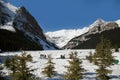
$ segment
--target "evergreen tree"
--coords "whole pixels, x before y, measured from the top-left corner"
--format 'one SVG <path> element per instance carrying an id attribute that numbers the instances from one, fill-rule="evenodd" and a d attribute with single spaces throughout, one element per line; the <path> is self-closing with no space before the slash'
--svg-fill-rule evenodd
<path id="1" fill-rule="evenodd" d="M 53 69 L 55 69 L 54 64 L 56 64 L 52 62 L 52 59 L 50 55 L 48 57 L 48 62 L 46 63 L 47 65 L 42 72 L 44 74 L 48 77 L 52 78 L 55 74 L 57 72 Z"/>
<path id="2" fill-rule="evenodd" d="M 4 63 L 4 66 L 8 69 L 12 71 L 11 75 L 14 75 L 16 71 L 17 65 L 17 60 L 16 56 L 17 56 L 16 54 L 13 58 L 7 57 Z"/>
<path id="3" fill-rule="evenodd" d="M 67 72 L 65 74 L 65 79 L 70 80 L 78 80 L 83 78 L 83 72 L 86 70 L 83 69 L 81 63 L 82 65 L 82 61 L 78 58 L 77 52 L 73 52 L 70 54 L 71 60 L 69 60 L 69 66 L 65 66 L 66 69 L 67 67 Z"/>
<path id="4" fill-rule="evenodd" d="M 93 63 L 99 67 L 96 71 L 97 73 L 97 78 L 103 80 L 108 80 L 109 78 L 107 75 L 113 72 L 111 71 L 113 70 L 108 70 L 107 67 L 110 67 L 114 61 L 114 57 L 112 55 L 111 47 L 112 49 L 111 42 L 110 41 L 106 39 L 102 36 L 101 38 L 101 42 L 96 46 L 96 48 L 95 52 L 93 56 Z"/>
<path id="5" fill-rule="evenodd" d="M 4 62 L 4 66 L 6 66 L 6 68 L 10 68 L 11 65 L 10 64 L 11 60 L 10 57 L 7 57 Z"/>
<path id="6" fill-rule="evenodd" d="M 32 68 L 27 66 L 27 62 L 28 62 L 32 61 L 32 57 L 29 55 L 27 55 L 24 51 L 21 56 L 15 55 L 13 58 L 9 59 L 11 58 L 6 59 L 5 64 L 6 68 L 7 68 L 13 72 L 10 74 L 12 76 L 12 80 L 31 80 L 31 76 L 32 76 L 31 72 L 35 70 L 33 69 L 29 69 Z"/>
<path id="7" fill-rule="evenodd" d="M 25 51 L 21 56 L 17 56 L 18 60 L 18 66 L 17 64 L 18 67 L 17 68 L 18 72 L 16 72 L 16 76 L 18 79 L 18 80 L 22 79 L 23 80 L 28 80 L 31 76 L 32 74 L 29 72 L 33 71 L 27 66 L 27 62 L 32 61 L 32 57 L 30 55 L 26 55 Z"/>

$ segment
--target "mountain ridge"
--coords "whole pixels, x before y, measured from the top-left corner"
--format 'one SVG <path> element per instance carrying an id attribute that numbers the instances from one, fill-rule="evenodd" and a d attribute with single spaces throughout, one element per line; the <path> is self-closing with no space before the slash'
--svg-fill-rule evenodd
<path id="1" fill-rule="evenodd" d="M 98 19 L 92 23 L 92 24 L 87 27 L 83 27 L 82 29 L 66 29 L 68 30 L 64 29 L 60 30 L 51 32 L 46 32 L 45 35 L 48 36 L 48 40 L 50 40 L 50 41 L 55 43 L 57 46 L 61 48 L 67 44 L 67 42 L 68 42 L 73 38 L 81 35 L 89 31 L 90 33 L 92 30 L 90 32 L 90 29 L 92 29 L 96 26 L 101 25 L 105 25 L 109 23 L 113 23 L 113 22 L 117 23 L 120 28 L 120 20 L 112 21 L 103 21 L 105 20 L 98 18 L 100 19 Z"/>
<path id="2" fill-rule="evenodd" d="M 119 47 L 120 47 L 120 45 L 119 40 L 120 40 L 119 36 L 120 32 L 120 28 L 116 22 L 107 22 L 99 25 L 97 25 L 92 28 L 86 33 L 77 37 L 72 38 L 63 48 L 66 49 L 95 49 L 97 44 L 100 42 L 100 38 L 102 35 L 106 38 L 110 40 L 113 46 L 115 46 L 115 45 Z"/>

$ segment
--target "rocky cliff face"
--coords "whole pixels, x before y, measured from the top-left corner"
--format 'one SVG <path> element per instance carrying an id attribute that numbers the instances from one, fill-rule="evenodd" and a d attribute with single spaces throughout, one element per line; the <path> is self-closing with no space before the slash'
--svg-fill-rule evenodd
<path id="1" fill-rule="evenodd" d="M 67 43 L 68 44 L 63 47 L 65 49 L 84 49 L 82 48 L 87 49 L 94 49 L 95 48 L 97 43 L 101 41 L 100 40 L 99 38 L 102 34 L 103 35 L 107 38 L 110 39 L 113 45 L 118 45 L 120 47 L 118 40 L 120 40 L 119 37 L 120 32 L 119 31 L 120 29 L 117 23 L 115 22 L 106 22 L 99 20 L 98 20 L 96 25 L 95 25 L 91 28 L 90 28 L 88 32 L 72 39 Z"/>
<path id="2" fill-rule="evenodd" d="M 0 35 L 0 39 L 2 39 L 3 41 L 0 40 L 1 42 L 0 43 L 1 46 L 0 46 L 0 49 L 6 50 L 9 49 L 7 48 L 8 46 L 9 45 L 9 48 L 11 46 L 11 47 L 14 47 L 14 48 L 11 49 L 9 50 L 19 50 L 19 49 L 27 49 L 27 50 L 31 49 L 31 50 L 34 49 L 34 50 L 36 49 L 36 50 L 42 50 L 43 49 L 44 50 L 44 49 L 57 49 L 57 47 L 52 43 L 47 40 L 46 40 L 46 37 L 44 36 L 43 31 L 40 26 L 38 25 L 38 23 L 36 22 L 35 18 L 24 7 L 17 8 L 17 7 L 13 6 L 13 5 L 11 5 L 11 4 L 3 0 L 0 1 L 0 30 L 1 30 L 0 34 L 3 34 L 3 35 Z M 19 47 L 17 49 L 15 48 L 15 43 L 14 43 L 14 40 L 15 40 L 16 44 Z M 27 43 L 25 44 L 25 42 L 28 42 L 28 44 Z M 4 41 L 4 44 L 2 43 Z M 17 44 L 17 43 L 20 43 L 20 44 Z M 8 44 L 10 43 L 11 45 Z M 4 34 L 6 34 L 5 36 Z M 15 36 L 13 37 L 13 35 Z M 14 46 L 12 44 L 14 44 Z M 22 44 L 21 46 L 20 44 Z M 5 47 L 3 48 L 3 46 Z M 33 48 L 34 45 L 34 48 Z M 3 34 L 3 33 L 5 33 Z M 31 45 L 29 46 L 29 45 Z M 8 34 L 9 33 L 9 34 Z M 9 36 L 9 37 L 8 37 Z M 4 39 L 5 39 L 5 40 Z M 11 42 L 10 42 L 11 41 Z M 24 43 L 24 44 L 23 43 Z M 33 45 L 32 44 L 33 44 Z M 6 49 L 7 48 L 7 49 Z"/>
<path id="3" fill-rule="evenodd" d="M 100 23 L 99 23 L 89 30 L 89 33 L 93 34 L 94 33 L 102 32 L 106 30 L 114 29 L 119 27 L 117 23 L 113 22 L 103 22 L 103 24 L 100 20 Z"/>
<path id="4" fill-rule="evenodd" d="M 16 14 L 13 22 L 13 26 L 20 30 L 24 31 L 26 35 L 28 32 L 29 34 L 37 36 L 43 39 L 44 40 L 46 40 L 46 37 L 45 37 L 41 28 L 38 24 L 34 18 L 24 7 L 20 7 L 16 12 Z"/>

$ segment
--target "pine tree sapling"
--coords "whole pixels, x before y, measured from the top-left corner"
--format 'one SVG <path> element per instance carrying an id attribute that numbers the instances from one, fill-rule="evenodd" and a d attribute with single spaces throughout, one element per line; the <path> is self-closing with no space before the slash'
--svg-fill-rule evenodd
<path id="1" fill-rule="evenodd" d="M 77 52 L 73 52 L 70 54 L 71 60 L 67 61 L 69 62 L 69 66 L 65 66 L 66 69 L 67 67 L 67 72 L 66 72 L 64 77 L 66 78 L 64 79 L 71 80 L 78 80 L 83 78 L 83 72 L 86 70 L 83 69 L 81 63 L 82 65 L 82 61 L 78 58 Z"/>
<path id="2" fill-rule="evenodd" d="M 114 56 L 113 58 L 111 49 L 112 48 L 111 43 L 110 41 L 106 39 L 102 36 L 101 38 L 101 42 L 96 46 L 96 48 L 95 52 L 93 56 L 93 63 L 98 66 L 98 69 L 96 70 L 97 74 L 97 78 L 103 80 L 108 80 L 109 79 L 107 75 L 111 73 L 112 71 L 113 70 L 108 70 L 107 67 L 109 67 L 113 64 L 114 60 Z"/>
<path id="3" fill-rule="evenodd" d="M 12 80 L 30 80 L 30 79 L 32 75 L 31 72 L 35 69 L 29 69 L 31 68 L 27 66 L 27 62 L 33 61 L 32 60 L 32 56 L 31 55 L 27 55 L 24 51 L 21 56 L 15 55 L 16 56 L 12 56 L 14 57 L 10 59 L 11 58 L 8 58 L 6 59 L 4 65 L 5 63 L 6 68 L 7 68 L 13 72 L 10 74 L 12 76 Z"/>
<path id="4" fill-rule="evenodd" d="M 14 75 L 16 71 L 17 63 L 16 64 L 17 59 L 16 61 L 16 54 L 13 58 L 7 57 L 4 63 L 4 66 L 8 69 L 12 71 L 11 75 Z"/>
<path id="5" fill-rule="evenodd" d="M 48 62 L 46 64 L 48 65 L 44 68 L 42 69 L 45 69 L 41 72 L 44 74 L 48 77 L 51 78 L 55 75 L 56 71 L 53 69 L 55 69 L 54 64 L 56 64 L 52 62 L 52 59 L 50 55 L 48 57 Z"/>
<path id="6" fill-rule="evenodd" d="M 19 58 L 18 63 L 19 61 L 17 69 L 20 71 L 16 74 L 19 75 L 20 75 L 20 78 L 21 76 L 23 80 L 28 80 L 28 79 L 31 75 L 30 71 L 31 71 L 29 67 L 27 67 L 27 62 L 32 61 L 32 57 L 29 55 L 27 55 L 24 51 L 23 54 L 20 56 L 18 56 L 18 60 Z"/>
<path id="7" fill-rule="evenodd" d="M 6 68 L 10 68 L 11 64 L 10 66 L 11 59 L 8 57 L 7 57 L 4 63 L 4 66 L 6 66 Z"/>

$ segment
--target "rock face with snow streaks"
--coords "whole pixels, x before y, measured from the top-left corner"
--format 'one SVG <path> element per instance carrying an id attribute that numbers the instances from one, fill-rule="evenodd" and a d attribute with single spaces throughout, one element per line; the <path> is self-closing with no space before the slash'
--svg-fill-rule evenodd
<path id="1" fill-rule="evenodd" d="M 89 29 L 89 31 L 81 35 L 70 40 L 63 48 L 66 49 L 94 49 L 96 46 L 98 42 L 99 44 L 100 40 L 100 36 L 104 35 L 104 36 L 110 40 L 112 42 L 113 46 L 116 45 L 119 47 L 120 47 L 120 42 L 119 44 L 120 38 L 119 36 L 120 32 L 120 28 L 116 22 L 105 22 L 102 20 L 97 20 L 97 22 L 96 20 L 92 26 L 93 27 Z"/>
<path id="2" fill-rule="evenodd" d="M 47 37 L 48 40 L 55 43 L 58 47 L 62 48 L 63 46 L 63 49 L 70 49 L 74 48 L 72 49 L 76 48 L 77 47 L 75 46 L 81 45 L 76 49 L 83 48 L 95 48 L 96 44 L 100 41 L 97 39 L 97 42 L 95 38 L 95 41 L 94 40 L 94 38 L 89 37 L 92 35 L 98 35 L 99 33 L 99 36 L 95 37 L 98 38 L 99 38 L 102 33 L 103 35 L 103 31 L 105 35 L 106 32 L 114 31 L 115 32 L 109 34 L 113 34 L 110 36 L 117 36 L 118 37 L 114 38 L 116 40 L 110 39 L 114 41 L 119 40 L 119 34 L 120 33 L 115 30 L 120 30 L 117 28 L 120 28 L 120 20 L 114 21 L 105 21 L 101 19 L 98 19 L 90 25 L 86 27 L 83 27 L 83 29 L 72 29 L 64 30 L 66 29 L 56 31 L 50 32 L 45 33 Z M 90 44 L 87 45 L 86 40 L 87 42 L 91 40 L 92 38 L 93 41 L 88 43 L 91 43 L 92 46 L 88 45 Z M 116 32 L 116 35 L 114 33 Z"/>
<path id="3" fill-rule="evenodd" d="M 46 38 L 43 33 L 43 30 L 41 28 L 38 24 L 34 17 L 23 7 L 18 8 L 12 5 L 6 1 L 2 0 L 0 2 L 0 40 L 1 38 L 0 43 L 0 49 L 5 50 L 21 50 L 19 49 L 28 50 L 36 50 L 57 49 L 57 47 L 52 43 L 47 40 L 46 39 Z"/>

